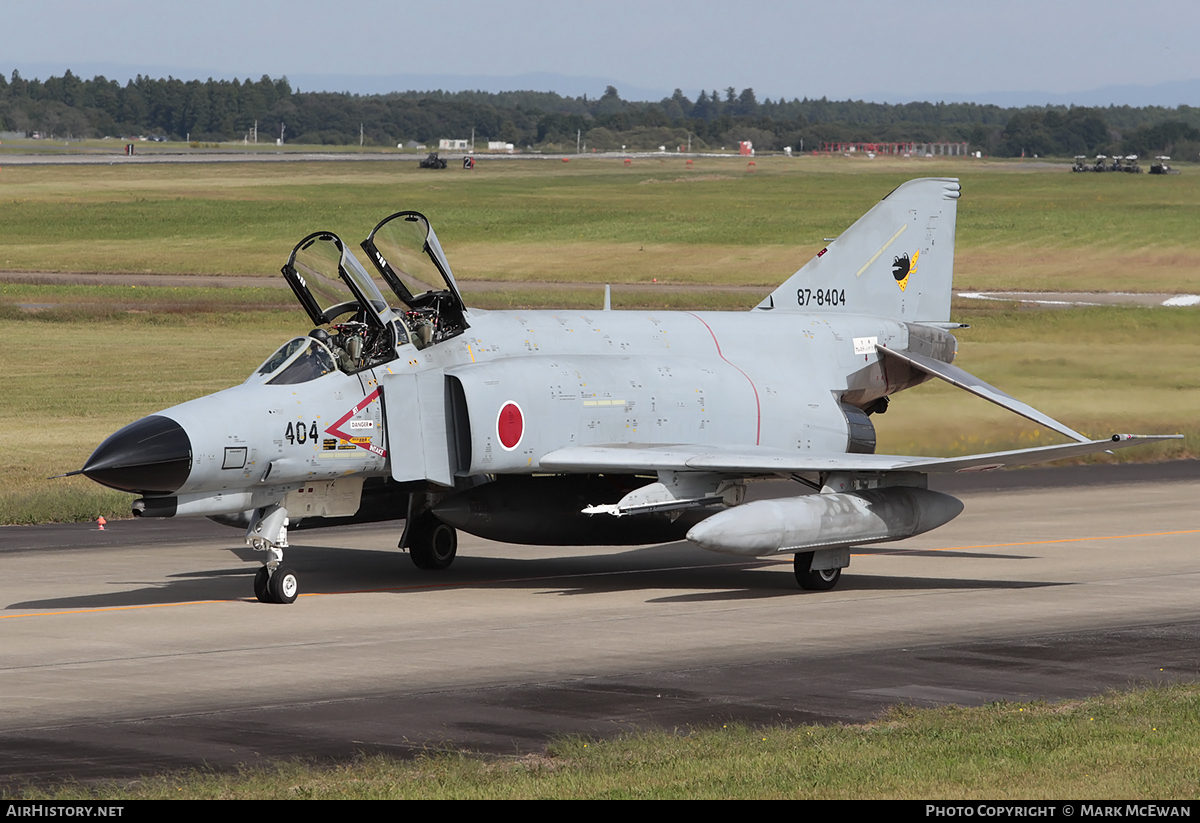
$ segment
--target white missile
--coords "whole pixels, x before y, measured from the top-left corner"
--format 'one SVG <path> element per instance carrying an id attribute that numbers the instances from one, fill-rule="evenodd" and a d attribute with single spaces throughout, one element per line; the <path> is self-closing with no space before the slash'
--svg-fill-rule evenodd
<path id="1" fill-rule="evenodd" d="M 804 551 L 833 546 L 859 545 L 903 539 L 937 528 L 955 518 L 963 509 L 963 503 L 950 495 L 915 487 L 891 487 L 847 493 L 827 493 L 780 499 L 756 501 L 720 512 L 691 528 L 686 536 L 689 541 L 710 551 L 747 556 L 761 556 L 775 553 Z"/>

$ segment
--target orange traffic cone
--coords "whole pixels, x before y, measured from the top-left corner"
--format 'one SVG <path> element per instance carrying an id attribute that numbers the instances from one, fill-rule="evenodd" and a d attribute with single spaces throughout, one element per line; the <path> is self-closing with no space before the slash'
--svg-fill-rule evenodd
<path id="1" fill-rule="evenodd" d="M 99 530 L 105 530 L 106 520 L 102 515 L 97 521 Z"/>

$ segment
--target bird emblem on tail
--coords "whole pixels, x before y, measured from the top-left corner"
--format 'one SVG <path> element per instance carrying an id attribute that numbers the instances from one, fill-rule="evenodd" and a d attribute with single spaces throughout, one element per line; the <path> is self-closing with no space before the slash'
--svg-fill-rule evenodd
<path id="1" fill-rule="evenodd" d="M 911 260 L 907 253 L 900 256 L 895 257 L 893 263 L 893 276 L 901 290 L 905 292 L 910 275 L 917 271 L 917 263 L 919 255 L 919 250 L 913 253 Z"/>

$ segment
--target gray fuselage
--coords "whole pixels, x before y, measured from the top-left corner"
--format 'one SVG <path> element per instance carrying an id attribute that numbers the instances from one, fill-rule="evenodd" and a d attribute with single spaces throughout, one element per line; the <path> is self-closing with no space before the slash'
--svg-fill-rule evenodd
<path id="1" fill-rule="evenodd" d="M 840 452 L 848 448 L 848 423 L 839 401 L 852 394 L 858 407 L 895 390 L 873 344 L 904 350 L 909 344 L 909 326 L 903 322 L 868 316 L 788 313 L 758 310 L 744 313 L 682 312 L 473 312 L 466 333 L 420 350 L 408 342 L 397 347 L 394 360 L 351 376 L 337 369 L 298 384 L 272 385 L 256 375 L 241 385 L 161 411 L 183 427 L 192 443 L 192 470 L 178 492 L 181 501 L 221 492 L 227 505 L 206 504 L 197 514 L 241 511 L 267 504 L 306 482 L 335 480 L 348 475 L 385 476 L 451 485 L 455 475 L 538 473 L 542 455 L 569 446 L 607 444 L 694 444 Z M 517 406 L 520 420 L 501 422 L 501 411 Z"/>

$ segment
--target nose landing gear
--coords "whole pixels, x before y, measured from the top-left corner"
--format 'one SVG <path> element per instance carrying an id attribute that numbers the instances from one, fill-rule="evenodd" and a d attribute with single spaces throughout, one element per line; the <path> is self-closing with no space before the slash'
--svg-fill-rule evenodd
<path id="1" fill-rule="evenodd" d="M 266 564 L 259 569 L 254 578 L 254 590 L 256 597 L 260 602 L 269 603 L 286 604 L 294 602 L 298 595 L 298 578 L 292 567 L 277 565 L 273 573 Z"/>
<path id="2" fill-rule="evenodd" d="M 259 602 L 285 604 L 294 602 L 298 595 L 298 577 L 291 567 L 283 565 L 283 549 L 287 547 L 287 510 L 276 503 L 255 511 L 246 533 L 246 542 L 257 551 L 265 551 L 269 554 L 267 560 L 254 576 L 254 593 Z"/>

